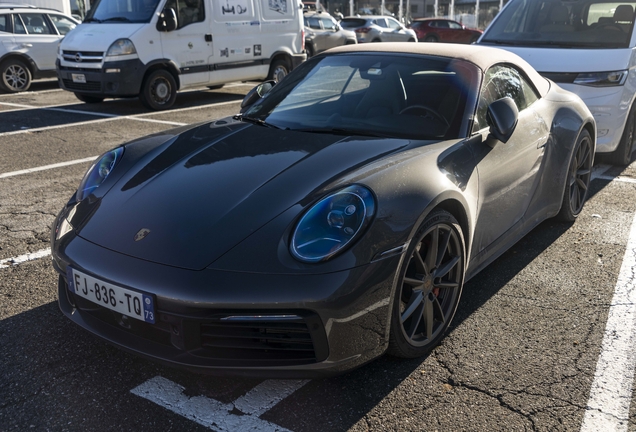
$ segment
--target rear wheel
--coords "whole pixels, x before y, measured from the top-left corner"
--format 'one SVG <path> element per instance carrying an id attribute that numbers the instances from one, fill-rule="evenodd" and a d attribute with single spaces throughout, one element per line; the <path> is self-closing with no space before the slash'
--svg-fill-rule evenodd
<path id="1" fill-rule="evenodd" d="M 224 84 L 218 84 L 220 85 L 208 86 L 207 85 L 208 89 L 212 90 L 216 90 L 220 89 L 224 87 Z"/>
<path id="2" fill-rule="evenodd" d="M 10 58 L 0 64 L 0 87 L 5 91 L 14 93 L 28 90 L 31 84 L 32 77 L 30 71 L 24 62 L 18 59 Z"/>
<path id="3" fill-rule="evenodd" d="M 82 94 L 78 93 L 74 93 L 77 99 L 78 99 L 83 102 L 88 103 L 99 103 L 103 102 L 104 98 L 103 97 L 99 97 Z"/>
<path id="4" fill-rule="evenodd" d="M 462 292 L 465 268 L 465 246 L 462 231 L 456 219 L 449 213 L 442 209 L 431 213 L 425 220 L 411 242 L 401 269 L 393 306 L 388 353 L 395 356 L 410 358 L 423 356 L 440 342 L 454 315 Z"/>
<path id="5" fill-rule="evenodd" d="M 164 69 L 160 69 L 151 73 L 144 81 L 139 97 L 143 105 L 152 110 L 162 110 L 170 108 L 175 102 L 177 93 L 176 82 L 171 73 Z"/>
<path id="6" fill-rule="evenodd" d="M 288 75 L 291 69 L 286 61 L 282 59 L 278 59 L 271 64 L 270 69 L 267 80 L 273 80 L 278 83 L 286 76 Z"/>
<path id="7" fill-rule="evenodd" d="M 629 164 L 631 160 L 631 156 L 634 149 L 634 141 L 635 137 L 634 130 L 636 126 L 636 111 L 633 107 L 626 121 L 625 128 L 622 135 L 621 140 L 616 150 L 608 155 L 607 158 L 608 162 L 614 165 L 621 166 L 625 166 Z"/>
<path id="8" fill-rule="evenodd" d="M 425 38 L 425 42 L 438 42 L 438 38 L 435 36 L 428 36 Z"/>
<path id="9" fill-rule="evenodd" d="M 413 38 L 411 38 L 407 40 L 409 41 L 407 42 L 415 42 L 417 41 Z"/>
<path id="10" fill-rule="evenodd" d="M 591 179 L 591 175 L 593 158 L 592 141 L 588 130 L 583 130 L 577 140 L 568 170 L 566 185 L 563 196 L 561 209 L 557 218 L 563 221 L 572 222 L 577 218 L 581 211 L 586 200 Z"/>
<path id="11" fill-rule="evenodd" d="M 314 55 L 314 50 L 312 46 L 313 45 L 307 45 L 305 48 L 307 56 L 308 59 Z"/>

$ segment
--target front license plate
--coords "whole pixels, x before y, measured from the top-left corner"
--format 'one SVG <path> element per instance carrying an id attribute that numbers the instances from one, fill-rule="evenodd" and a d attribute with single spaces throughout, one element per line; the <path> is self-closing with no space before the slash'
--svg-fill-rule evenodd
<path id="1" fill-rule="evenodd" d="M 72 76 L 72 81 L 75 83 L 86 83 L 86 78 L 84 74 L 71 74 Z"/>
<path id="2" fill-rule="evenodd" d="M 92 302 L 127 316 L 149 323 L 155 324 L 154 305 L 153 297 L 150 295 L 118 286 L 101 280 L 72 268 L 69 266 L 67 272 L 70 290 L 77 295 L 83 297 Z"/>

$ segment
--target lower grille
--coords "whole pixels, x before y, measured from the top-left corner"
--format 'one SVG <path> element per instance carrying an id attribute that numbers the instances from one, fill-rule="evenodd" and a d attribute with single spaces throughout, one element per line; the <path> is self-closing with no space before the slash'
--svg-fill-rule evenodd
<path id="1" fill-rule="evenodd" d="M 76 83 L 69 79 L 63 79 L 64 86 L 68 89 L 73 90 L 88 91 L 92 91 L 97 92 L 101 91 L 101 82 L 97 81 L 88 81 L 85 83 Z"/>
<path id="2" fill-rule="evenodd" d="M 201 325 L 201 352 L 197 353 L 202 356 L 221 359 L 237 359 L 246 360 L 253 359 L 264 363 L 286 361 L 297 363 L 312 363 L 317 361 L 316 354 L 309 328 L 302 318 L 298 317 L 294 320 L 246 322 L 225 322 L 207 323 Z"/>

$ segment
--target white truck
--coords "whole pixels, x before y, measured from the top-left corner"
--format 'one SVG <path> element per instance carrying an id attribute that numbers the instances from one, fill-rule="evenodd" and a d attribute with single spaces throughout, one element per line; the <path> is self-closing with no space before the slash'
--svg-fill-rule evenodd
<path id="1" fill-rule="evenodd" d="M 72 92 L 81 100 L 88 103 L 98 103 L 109 97 L 138 97 L 146 107 L 156 110 L 167 109 L 173 105 L 178 90 L 196 86 L 220 87 L 227 82 L 268 79 L 279 80 L 306 59 L 304 48 L 302 5 L 299 0 L 100 0 L 90 10 L 82 23 L 65 37 L 59 47 L 56 65 L 60 87 Z"/>

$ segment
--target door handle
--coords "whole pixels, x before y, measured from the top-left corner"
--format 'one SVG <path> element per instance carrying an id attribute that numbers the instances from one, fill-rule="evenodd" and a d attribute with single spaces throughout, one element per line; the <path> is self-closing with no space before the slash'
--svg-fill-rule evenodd
<path id="1" fill-rule="evenodd" d="M 32 47 L 32 44 L 30 43 L 22 43 L 21 46 L 23 48 L 28 48 Z"/>
<path id="2" fill-rule="evenodd" d="M 212 34 L 205 34 L 205 36 L 204 37 L 206 42 L 211 42 L 213 41 L 212 36 Z"/>

